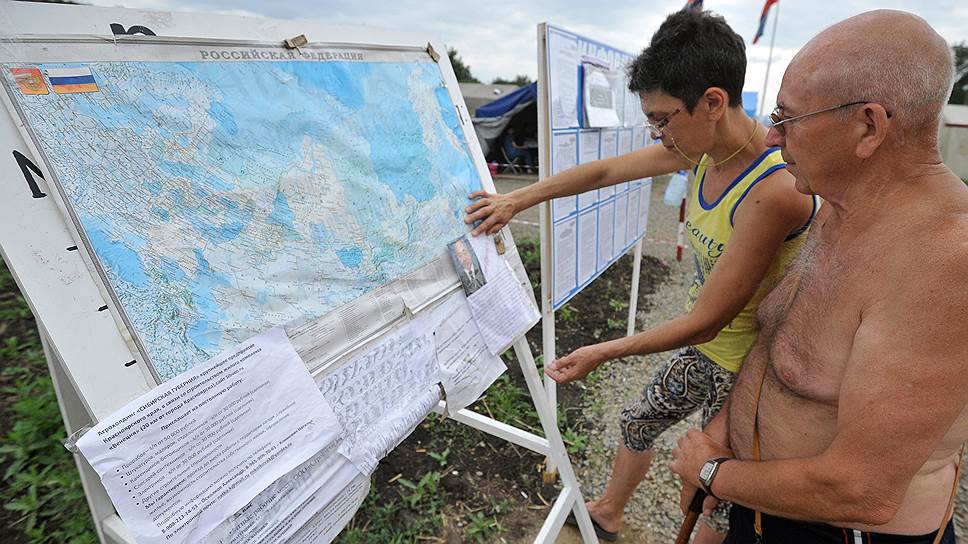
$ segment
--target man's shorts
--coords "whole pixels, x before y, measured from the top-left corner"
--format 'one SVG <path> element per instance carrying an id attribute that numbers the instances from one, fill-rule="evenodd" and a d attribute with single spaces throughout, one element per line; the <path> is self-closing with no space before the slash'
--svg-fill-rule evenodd
<path id="1" fill-rule="evenodd" d="M 651 383 L 645 388 L 642 399 L 625 408 L 620 415 L 624 443 L 632 452 L 643 452 L 651 448 L 656 438 L 666 430 L 689 416 L 698 409 L 702 409 L 702 427 L 706 426 L 724 404 L 734 381 L 735 375 L 714 362 L 693 347 L 686 347 L 679 351 L 662 367 L 654 374 Z M 714 512 L 713 519 L 702 518 L 705 523 L 719 532 L 725 532 L 728 526 L 729 503 L 721 503 Z"/>
<path id="2" fill-rule="evenodd" d="M 835 527 L 824 524 L 799 521 L 768 515 L 762 515 L 763 544 L 839 544 L 860 542 L 864 544 L 931 544 L 937 535 L 937 531 L 924 535 L 915 536 L 865 532 Z M 753 544 L 757 542 L 754 527 L 754 511 L 739 505 L 733 505 L 730 517 L 729 532 L 724 544 Z M 956 543 L 953 523 L 949 521 L 940 543 L 945 544 L 952 544 Z"/>

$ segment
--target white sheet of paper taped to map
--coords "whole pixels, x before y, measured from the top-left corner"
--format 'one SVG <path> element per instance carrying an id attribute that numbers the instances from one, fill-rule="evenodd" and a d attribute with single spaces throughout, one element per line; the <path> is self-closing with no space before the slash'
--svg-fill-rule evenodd
<path id="1" fill-rule="evenodd" d="M 436 259 L 429 264 L 405 276 L 399 283 L 399 294 L 408 308 L 412 311 L 446 291 L 458 280 L 458 276 L 451 265 L 451 258 L 446 252 L 442 252 L 440 257 Z"/>
<path id="2" fill-rule="evenodd" d="M 316 370 L 353 344 L 377 332 L 388 324 L 399 318 L 404 312 L 404 301 L 398 293 L 402 282 L 395 282 L 374 290 L 367 294 L 356 299 L 352 303 L 344 305 L 319 318 L 304 322 L 289 323 L 286 327 L 294 347 L 311 371 Z"/>
<path id="3" fill-rule="evenodd" d="M 507 369 L 501 358 L 490 352 L 471 313 L 467 298 L 461 290 L 450 296 L 427 315 L 420 316 L 413 324 L 420 330 L 433 330 L 438 363 L 441 369 L 442 383 L 445 392 L 446 412 L 452 414 L 474 403 L 498 377 Z"/>
<path id="4" fill-rule="evenodd" d="M 328 503 L 343 494 L 352 481 L 363 475 L 342 455 L 337 452 L 338 441 L 331 444 L 285 476 L 273 483 L 242 509 L 216 527 L 200 544 L 281 544 L 288 539 Z"/>
<path id="5" fill-rule="evenodd" d="M 519 284 L 505 259 L 498 253 L 492 237 L 488 236 L 470 237 L 470 241 L 484 272 L 486 283 L 468 298 L 471 313 L 491 354 L 498 355 L 507 349 L 515 339 L 529 330 L 540 318 L 540 313 Z"/>
<path id="6" fill-rule="evenodd" d="M 439 384 L 441 380 L 430 332 L 420 334 L 408 325 L 382 339 L 376 345 L 324 377 L 319 384 L 319 389 L 330 404 L 344 430 L 343 441 L 338 451 L 347 457 L 361 473 L 370 474 L 382 458 L 412 432 L 413 428 L 435 407 L 440 398 Z"/>
<path id="7" fill-rule="evenodd" d="M 273 328 L 221 354 L 143 395 L 94 427 L 78 441 L 78 447 L 99 475 L 118 512 L 139 544 L 197 542 L 274 482 L 339 438 L 340 425 L 281 328 Z"/>

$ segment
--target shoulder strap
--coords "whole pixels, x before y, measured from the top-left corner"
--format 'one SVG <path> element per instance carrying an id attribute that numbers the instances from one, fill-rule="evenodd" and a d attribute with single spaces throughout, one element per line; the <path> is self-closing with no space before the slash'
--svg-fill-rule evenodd
<path id="1" fill-rule="evenodd" d="M 961 469 L 963 464 L 964 455 L 967 443 L 962 445 L 958 455 L 958 460 L 956 467 L 952 489 L 949 498 L 949 502 L 940 527 L 932 544 L 939 544 L 943 537 L 948 523 L 951 519 L 953 514 L 954 504 L 955 499 L 959 485 Z"/>

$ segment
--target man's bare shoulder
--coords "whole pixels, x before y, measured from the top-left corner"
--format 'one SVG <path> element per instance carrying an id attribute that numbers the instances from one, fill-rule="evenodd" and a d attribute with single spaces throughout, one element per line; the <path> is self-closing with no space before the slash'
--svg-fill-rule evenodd
<path id="1" fill-rule="evenodd" d="M 894 231 L 898 237 L 898 245 L 904 252 L 906 258 L 902 258 L 901 262 L 916 263 L 918 267 L 924 267 L 941 274 L 968 266 L 968 186 L 952 175 L 937 177 L 925 183 L 926 189 L 919 195 L 914 195 L 903 205 L 906 211 L 897 214 L 897 227 Z"/>
<path id="2" fill-rule="evenodd" d="M 907 300 L 911 305 L 923 310 L 924 314 L 941 314 L 944 307 L 954 312 L 968 305 L 968 290 L 962 288 L 968 276 L 968 189 L 957 179 L 957 185 L 948 185 L 924 195 L 923 200 L 909 203 L 910 211 L 897 216 L 897 228 L 889 230 L 884 239 L 884 279 L 894 285 L 892 298 L 900 301 Z"/>

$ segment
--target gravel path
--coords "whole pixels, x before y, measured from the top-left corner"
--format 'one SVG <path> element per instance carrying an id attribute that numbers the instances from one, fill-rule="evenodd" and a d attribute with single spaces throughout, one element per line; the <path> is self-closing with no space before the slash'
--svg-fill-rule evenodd
<path id="1" fill-rule="evenodd" d="M 599 370 L 601 377 L 586 393 L 586 422 L 601 422 L 600 426 L 589 429 L 587 459 L 576 468 L 586 499 L 597 498 L 603 491 L 610 475 L 612 455 L 621 438 L 617 417 L 619 410 L 638 396 L 650 379 L 653 371 L 667 359 L 668 352 L 615 362 Z M 653 468 L 637 490 L 626 512 L 622 542 L 641 541 L 643 537 L 654 544 L 673 542 L 681 522 L 678 501 L 679 483 L 667 467 L 671 450 L 679 436 L 690 426 L 699 426 L 698 414 L 664 434 L 655 444 Z M 682 264 L 675 261 L 675 240 L 679 209 L 665 206 L 662 200 L 667 181 L 655 181 L 652 194 L 648 234 L 644 252 L 660 259 L 672 268 L 671 279 L 650 297 L 653 307 L 648 313 L 639 312 L 638 331 L 679 315 L 693 274 L 692 256 L 687 248 Z M 968 476 L 962 476 L 956 511 L 956 527 L 959 535 L 965 535 L 968 524 Z"/>

